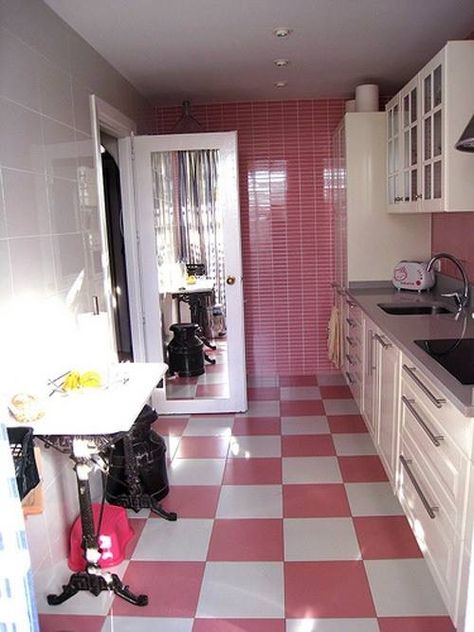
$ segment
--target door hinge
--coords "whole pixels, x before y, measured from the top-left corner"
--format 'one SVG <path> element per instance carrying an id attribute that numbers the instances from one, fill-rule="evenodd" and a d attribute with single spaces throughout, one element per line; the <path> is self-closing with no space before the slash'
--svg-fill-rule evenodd
<path id="1" fill-rule="evenodd" d="M 146 324 L 146 318 L 143 314 L 142 316 L 142 325 L 145 326 Z"/>

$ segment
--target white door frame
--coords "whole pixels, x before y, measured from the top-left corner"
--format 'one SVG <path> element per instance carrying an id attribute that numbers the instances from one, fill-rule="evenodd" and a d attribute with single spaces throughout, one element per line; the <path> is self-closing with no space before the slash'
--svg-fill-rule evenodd
<path id="1" fill-rule="evenodd" d="M 213 133 L 179 134 L 140 136 L 133 139 L 134 149 L 134 180 L 137 192 L 152 191 L 152 173 L 150 156 L 159 141 L 159 151 L 219 149 L 221 170 L 226 176 L 223 180 L 222 196 L 224 201 L 226 229 L 224 233 L 224 250 L 226 254 L 226 275 L 231 274 L 236 281 L 232 288 L 233 301 L 243 306 L 243 290 L 237 150 L 237 132 L 217 132 Z M 136 195 L 137 225 L 140 247 L 139 252 L 142 283 L 143 312 L 146 318 L 145 335 L 146 361 L 163 361 L 161 318 L 159 302 L 160 290 L 157 269 L 154 219 L 152 209 L 142 208 Z M 235 369 L 236 378 L 230 381 L 230 398 L 203 398 L 166 400 L 165 388 L 155 389 L 153 401 L 159 412 L 179 414 L 246 411 L 247 404 L 244 319 L 242 307 L 242 317 L 238 318 L 234 309 L 232 319 L 227 316 L 227 329 L 242 342 L 239 350 L 236 345 L 229 346 L 228 364 Z"/>
<path id="2" fill-rule="evenodd" d="M 119 163 L 124 230 L 124 240 L 126 260 L 126 270 L 129 299 L 130 321 L 134 361 L 140 362 L 145 360 L 145 353 L 141 285 L 139 271 L 139 263 L 133 182 L 132 160 L 130 139 L 136 131 L 136 123 L 118 110 L 95 95 L 90 95 L 90 106 L 94 157 L 98 186 L 98 203 L 101 228 L 106 294 L 108 302 L 107 308 L 111 319 L 112 314 L 110 269 L 107 236 L 107 228 L 101 154 L 100 134 L 101 130 L 118 140 L 119 154 Z"/>

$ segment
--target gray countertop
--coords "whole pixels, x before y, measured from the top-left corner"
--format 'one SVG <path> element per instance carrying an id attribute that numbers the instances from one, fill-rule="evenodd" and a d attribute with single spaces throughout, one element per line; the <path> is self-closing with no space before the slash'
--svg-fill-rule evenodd
<path id="1" fill-rule="evenodd" d="M 431 357 L 414 343 L 415 339 L 474 338 L 474 321 L 471 309 L 463 310 L 456 316 L 454 302 L 441 299 L 434 293 L 399 292 L 393 288 L 380 287 L 382 288 L 353 288 L 346 290 L 347 295 L 354 300 L 374 323 L 383 330 L 406 355 L 422 367 L 435 386 L 465 415 L 470 417 L 474 416 L 474 386 L 463 385 Z M 390 315 L 378 307 L 378 303 L 417 304 L 436 303 L 452 309 L 454 313 L 434 315 Z"/>

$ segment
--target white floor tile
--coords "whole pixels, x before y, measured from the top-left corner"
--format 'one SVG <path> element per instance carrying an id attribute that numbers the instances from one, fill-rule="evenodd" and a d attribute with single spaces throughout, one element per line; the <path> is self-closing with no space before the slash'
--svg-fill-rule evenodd
<path id="1" fill-rule="evenodd" d="M 308 400 L 316 400 L 321 398 L 320 391 L 317 386 L 288 386 L 286 387 L 280 387 L 280 399 L 283 401 Z"/>
<path id="2" fill-rule="evenodd" d="M 280 436 L 233 436 L 230 444 L 229 457 L 234 458 L 278 457 L 281 457 L 281 440 Z"/>
<path id="3" fill-rule="evenodd" d="M 351 510 L 351 515 L 356 516 L 396 515 L 403 515 L 403 511 L 388 482 L 374 482 L 370 483 L 346 483 L 345 486 Z"/>
<path id="4" fill-rule="evenodd" d="M 225 459 L 174 459 L 168 468 L 168 476 L 170 485 L 220 485 L 222 481 L 225 464 Z"/>
<path id="5" fill-rule="evenodd" d="M 326 415 L 341 415 L 360 414 L 359 408 L 353 399 L 324 399 L 323 402 Z"/>
<path id="6" fill-rule="evenodd" d="M 279 375 L 257 375 L 255 376 L 248 376 L 247 381 L 247 385 L 254 388 L 257 387 L 277 387 L 279 384 Z"/>
<path id="7" fill-rule="evenodd" d="M 352 519 L 348 518 L 306 518 L 302 519 L 284 519 L 284 561 L 317 561 L 340 560 L 357 560 L 361 559 L 360 551 Z"/>
<path id="8" fill-rule="evenodd" d="M 209 544 L 213 523 L 211 519 L 180 519 L 176 522 L 171 522 L 155 519 L 148 520 L 141 534 L 132 557 L 133 560 L 182 561 L 205 561 Z"/>
<path id="9" fill-rule="evenodd" d="M 342 482 L 342 478 L 337 459 L 337 457 L 286 457 L 282 459 L 283 483 L 288 484 L 311 483 L 337 483 Z"/>
<path id="10" fill-rule="evenodd" d="M 317 374 L 317 382 L 319 386 L 327 386 L 346 385 L 347 383 L 343 375 L 339 373 L 334 373 L 330 374 Z"/>
<path id="11" fill-rule="evenodd" d="M 246 416 L 253 417 L 257 416 L 272 417 L 278 417 L 280 412 L 279 401 L 249 401 L 249 407 L 246 413 L 242 414 L 238 414 L 237 417 Z"/>
<path id="12" fill-rule="evenodd" d="M 48 605 L 46 598 L 48 594 L 58 594 L 62 592 L 62 586 L 67 583 L 72 572 L 68 567 L 66 560 L 62 560 L 53 567 L 48 567 L 35 574 L 34 581 L 36 592 L 36 603 L 39 613 L 45 614 L 84 615 L 107 615 L 114 597 L 113 593 L 104 591 L 97 597 L 86 591 L 81 591 L 72 598 L 62 604 L 55 606 Z M 129 564 L 128 559 L 117 566 L 106 569 L 116 574 L 122 579 Z M 129 589 L 133 591 L 133 585 Z"/>
<path id="13" fill-rule="evenodd" d="M 182 436 L 230 436 L 234 420 L 234 416 L 226 416 L 206 417 L 191 417 L 188 422 Z"/>
<path id="14" fill-rule="evenodd" d="M 340 434 L 335 433 L 332 438 L 335 446 L 337 456 L 375 455 L 377 452 L 369 433 L 362 433 Z"/>
<path id="15" fill-rule="evenodd" d="M 206 565 L 196 616 L 204 618 L 284 618 L 284 589 L 283 562 L 212 562 Z"/>
<path id="16" fill-rule="evenodd" d="M 192 632 L 193 619 L 164 618 L 148 617 L 140 616 L 136 617 L 108 616 L 102 628 L 101 632 Z"/>
<path id="17" fill-rule="evenodd" d="M 198 385 L 211 384 L 227 384 L 227 375 L 220 373 L 206 373 L 198 377 Z"/>
<path id="18" fill-rule="evenodd" d="M 286 622 L 286 632 L 379 632 L 379 628 L 376 619 L 288 619 Z"/>
<path id="19" fill-rule="evenodd" d="M 166 386 L 166 395 L 168 399 L 191 399 L 195 397 L 196 393 L 196 384 L 182 384 L 172 383 L 168 382 Z"/>
<path id="20" fill-rule="evenodd" d="M 235 486 L 222 486 L 217 511 L 217 518 L 282 518 L 282 489 L 281 485 L 237 485 Z"/>
<path id="21" fill-rule="evenodd" d="M 373 560 L 364 562 L 376 610 L 378 616 L 441 616 L 447 614 L 441 597 L 434 583 L 425 561 L 421 559 L 396 559 L 394 560 Z"/>
<path id="22" fill-rule="evenodd" d="M 304 417 L 282 417 L 281 420 L 282 434 L 285 435 L 329 434 L 330 431 L 326 416 L 306 416 Z"/>

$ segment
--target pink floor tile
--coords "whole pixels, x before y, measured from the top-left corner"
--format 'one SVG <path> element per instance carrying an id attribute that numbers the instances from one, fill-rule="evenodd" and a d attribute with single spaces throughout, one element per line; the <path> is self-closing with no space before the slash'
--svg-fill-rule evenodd
<path id="1" fill-rule="evenodd" d="M 227 375 L 227 364 L 217 364 L 209 365 L 211 364 L 206 364 L 205 368 L 205 372 L 207 373 L 214 374 L 222 374 L 223 376 Z M 224 378 L 223 381 L 225 381 Z"/>
<path id="2" fill-rule="evenodd" d="M 227 454 L 229 443 L 229 438 L 225 437 L 212 437 L 190 436 L 186 436 L 181 438 L 175 457 L 176 458 L 225 458 Z"/>
<path id="3" fill-rule="evenodd" d="M 345 488 L 343 484 L 292 484 L 283 486 L 283 517 L 288 518 L 327 517 L 346 517 L 350 516 L 350 509 Z"/>
<path id="4" fill-rule="evenodd" d="M 161 435 L 166 436 L 181 436 L 186 426 L 188 421 L 188 417 L 161 416 L 153 425 L 153 429 Z"/>
<path id="5" fill-rule="evenodd" d="M 274 401 L 279 399 L 280 392 L 278 387 L 259 387 L 257 388 L 248 388 L 247 392 L 249 401 L 265 400 Z"/>
<path id="6" fill-rule="evenodd" d="M 269 435 L 279 435 L 281 432 L 281 423 L 279 418 L 275 417 L 236 417 L 233 428 L 232 433 L 235 436 Z"/>
<path id="7" fill-rule="evenodd" d="M 336 385 L 332 386 L 320 386 L 320 391 L 322 399 L 339 399 L 352 398 L 352 394 L 348 386 Z"/>
<path id="8" fill-rule="evenodd" d="M 173 617 L 180 618 L 193 617 L 196 610 L 205 564 L 201 562 L 158 562 L 130 561 L 123 579 L 124 583 L 134 592 L 147 594 L 149 598 L 148 606 L 141 608 L 128 603 L 116 596 L 112 606 L 115 615 L 127 616 L 160 617 Z"/>
<path id="9" fill-rule="evenodd" d="M 359 561 L 351 561 L 343 562 L 285 562 L 285 586 L 286 618 L 355 618 L 372 617 L 376 615 L 363 562 Z"/>
<path id="10" fill-rule="evenodd" d="M 130 559 L 132 556 L 138 541 L 147 521 L 144 517 L 130 520 L 130 525 L 134 533 L 131 539 L 127 544 L 125 550 L 125 559 Z"/>
<path id="11" fill-rule="evenodd" d="M 178 514 L 178 518 L 213 518 L 215 517 L 221 486 L 193 486 L 195 485 L 184 486 L 174 485 L 170 487 L 170 492 L 167 497 L 163 500 L 162 504 L 165 509 L 169 511 L 174 511 Z M 157 516 L 155 514 L 151 514 L 152 517 Z"/>
<path id="12" fill-rule="evenodd" d="M 451 621 L 448 617 L 384 617 L 378 619 L 380 632 L 455 632 L 455 629 Z"/>
<path id="13" fill-rule="evenodd" d="M 228 385 L 225 383 L 221 384 L 198 384 L 196 391 L 196 397 L 202 398 L 207 397 L 224 397 L 228 396 Z"/>
<path id="14" fill-rule="evenodd" d="M 283 521 L 279 519 L 225 519 L 223 520 L 215 520 L 212 533 L 207 557 L 207 561 L 283 561 Z"/>
<path id="15" fill-rule="evenodd" d="M 320 415 L 324 415 L 325 413 L 322 400 L 302 400 L 298 401 L 280 401 L 280 412 L 281 416 L 297 416 Z"/>
<path id="16" fill-rule="evenodd" d="M 316 376 L 310 376 L 306 375 L 304 376 L 280 376 L 280 386 L 317 386 L 317 381 Z"/>
<path id="17" fill-rule="evenodd" d="M 41 632 L 101 632 L 105 617 L 100 616 L 74 615 L 54 615 L 39 614 L 39 621 Z"/>
<path id="18" fill-rule="evenodd" d="M 196 619 L 191 632 L 285 632 L 285 623 L 283 619 Z"/>
<path id="19" fill-rule="evenodd" d="M 240 459 L 228 459 L 224 474 L 224 484 L 229 485 L 247 485 L 270 484 L 281 484 L 282 480 L 282 466 L 280 458 L 266 458 Z"/>
<path id="20" fill-rule="evenodd" d="M 423 557 L 405 516 L 371 516 L 369 517 L 354 517 L 353 520 L 363 559 L 400 559 Z"/>
<path id="21" fill-rule="evenodd" d="M 328 416 L 327 419 L 331 433 L 336 434 L 340 434 L 364 433 L 368 432 L 363 418 L 359 415 L 337 415 L 333 416 Z"/>
<path id="22" fill-rule="evenodd" d="M 388 479 L 379 456 L 373 455 L 368 456 L 356 456 L 338 457 L 339 464 L 344 482 L 376 482 L 387 481 Z"/>
<path id="23" fill-rule="evenodd" d="M 318 435 L 288 435 L 282 436 L 282 457 L 308 456 L 335 456 L 336 452 L 332 438 L 330 434 L 322 434 Z"/>
<path id="24" fill-rule="evenodd" d="M 180 377 L 182 376 L 180 376 L 176 375 L 166 379 L 166 381 L 168 385 L 190 385 L 197 384 L 199 376 Z"/>

